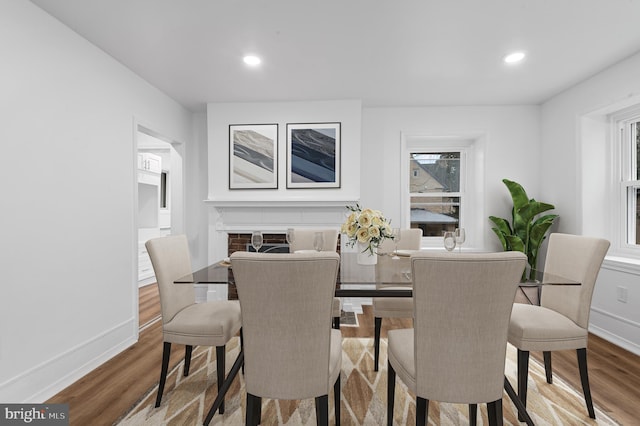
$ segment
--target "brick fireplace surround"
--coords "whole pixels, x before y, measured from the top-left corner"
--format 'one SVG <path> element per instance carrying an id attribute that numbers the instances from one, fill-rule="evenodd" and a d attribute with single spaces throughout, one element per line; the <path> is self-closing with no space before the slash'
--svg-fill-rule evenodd
<path id="1" fill-rule="evenodd" d="M 246 251 L 247 247 L 251 240 L 251 234 L 247 233 L 228 233 L 228 255 L 230 256 L 233 252 L 240 251 Z M 263 233 L 263 245 L 276 244 L 286 244 L 286 239 L 285 234 L 279 233 Z M 229 300 L 237 300 L 237 290 L 234 284 L 229 283 L 228 290 L 228 296 Z M 340 234 L 338 237 L 337 252 L 340 253 Z"/>
<path id="2" fill-rule="evenodd" d="M 234 251 L 246 251 L 247 244 L 250 244 L 251 238 L 251 234 L 245 233 L 228 233 L 228 253 L 229 257 Z M 263 245 L 276 244 L 286 244 L 285 234 L 277 233 L 263 233 Z M 338 237 L 337 252 L 340 253 L 340 234 Z"/>
<path id="3" fill-rule="evenodd" d="M 247 244 L 250 244 L 251 240 L 251 234 L 245 233 L 228 233 L 228 255 L 230 256 L 233 252 L 238 251 L 246 251 Z M 286 242 L 285 235 L 276 233 L 263 233 L 263 245 L 276 244 L 285 244 Z"/>
<path id="4" fill-rule="evenodd" d="M 252 231 L 261 230 L 263 234 L 263 245 L 286 245 L 285 233 L 287 228 L 314 229 L 339 229 L 344 222 L 347 210 L 344 206 L 355 204 L 358 197 L 351 197 L 327 200 L 316 199 L 310 200 L 295 194 L 284 200 L 268 200 L 245 197 L 241 199 L 218 200 L 210 199 L 205 201 L 208 207 L 208 234 L 207 261 L 212 262 L 229 256 L 236 251 L 245 251 L 249 248 Z M 225 300 L 229 296 L 220 287 L 211 285 L 202 287 L 204 300 Z M 338 252 L 347 250 L 347 248 L 340 249 L 340 240 L 337 248 Z"/>

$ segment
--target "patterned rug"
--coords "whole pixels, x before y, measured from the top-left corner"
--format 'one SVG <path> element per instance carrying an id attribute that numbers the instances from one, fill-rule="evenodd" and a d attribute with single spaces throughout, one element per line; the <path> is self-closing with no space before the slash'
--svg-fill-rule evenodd
<path id="1" fill-rule="evenodd" d="M 149 390 L 136 406 L 118 422 L 118 426 L 149 425 L 201 425 L 217 393 L 215 366 L 215 351 L 207 347 L 194 348 L 189 378 L 182 375 L 183 363 L 178 364 L 169 374 L 161 406 L 154 409 L 157 386 Z M 381 339 L 380 372 L 373 372 L 373 341 L 369 338 L 343 338 L 341 418 L 342 425 L 386 425 L 387 372 L 386 367 L 386 339 Z M 553 385 L 546 384 L 543 367 L 536 360 L 530 359 L 528 410 L 536 425 L 619 425 L 596 406 L 596 421 L 588 417 L 582 395 L 555 376 Z M 264 425 L 316 425 L 314 400 L 290 401 L 276 401 L 263 398 L 262 419 Z M 225 399 L 226 409 L 224 415 L 216 414 L 210 425 L 244 425 L 245 398 L 242 374 L 239 373 Z M 438 403 L 431 401 L 429 407 L 429 424 L 440 425 L 468 425 L 468 409 L 466 405 Z M 400 425 L 415 424 L 415 397 L 401 381 L 397 378 L 394 423 Z M 504 425 L 519 425 L 515 407 L 505 393 L 503 399 Z M 512 385 L 516 386 L 516 349 L 508 347 L 505 371 Z M 228 344 L 226 364 L 229 370 L 239 351 L 238 338 Z M 479 404 L 478 425 L 488 425 L 485 405 Z M 330 393 L 330 422 L 334 425 L 333 397 Z"/>

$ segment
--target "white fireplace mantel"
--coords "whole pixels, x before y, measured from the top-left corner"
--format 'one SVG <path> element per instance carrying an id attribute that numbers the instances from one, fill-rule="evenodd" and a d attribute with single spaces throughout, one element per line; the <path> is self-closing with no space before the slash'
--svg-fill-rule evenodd
<path id="1" fill-rule="evenodd" d="M 209 205 L 220 209 L 237 208 L 244 208 L 248 207 L 257 208 L 306 208 L 329 207 L 340 207 L 344 208 L 347 205 L 354 205 L 359 201 L 351 199 L 334 199 L 328 200 L 305 198 L 289 198 L 280 200 L 274 199 L 268 199 L 250 198 L 248 197 L 243 199 L 232 198 L 220 199 L 207 199 L 203 201 Z"/>
<path id="2" fill-rule="evenodd" d="M 351 197 L 316 199 L 305 197 L 290 197 L 286 199 L 258 198 L 253 194 L 246 194 L 244 199 L 238 197 L 210 198 L 204 201 L 209 208 L 209 255 L 215 259 L 227 256 L 228 233 L 249 233 L 256 230 L 272 233 L 285 233 L 287 228 L 330 228 L 339 229 L 348 214 L 347 205 L 355 205 L 357 201 Z"/>
<path id="3" fill-rule="evenodd" d="M 346 205 L 354 205 L 357 201 L 335 199 L 325 200 L 297 198 L 284 200 L 262 199 L 248 197 L 242 200 L 234 199 L 209 199 L 204 202 L 211 207 L 210 223 L 216 232 L 250 232 L 257 229 L 268 232 L 285 232 L 288 227 L 306 227 L 310 228 L 323 227 L 339 228 L 348 213 Z"/>
<path id="4" fill-rule="evenodd" d="M 228 240 L 229 234 L 242 233 L 250 233 L 257 230 L 269 233 L 285 233 L 287 228 L 328 228 L 339 229 L 349 212 L 346 207 L 358 203 L 352 198 L 313 199 L 301 197 L 282 199 L 275 199 L 257 198 L 252 194 L 246 194 L 244 199 L 235 198 L 210 198 L 203 201 L 208 208 L 209 222 L 208 237 L 209 241 L 209 262 L 228 257 Z M 207 300 L 216 300 L 221 296 L 224 300 L 225 294 L 218 294 L 216 289 L 210 288 L 207 294 Z"/>

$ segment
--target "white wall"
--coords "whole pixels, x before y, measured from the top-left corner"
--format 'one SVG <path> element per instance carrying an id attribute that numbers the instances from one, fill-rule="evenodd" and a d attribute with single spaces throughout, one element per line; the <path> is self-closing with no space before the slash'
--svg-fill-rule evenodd
<path id="1" fill-rule="evenodd" d="M 28 1 L 1 0 L 0 4 L 0 121 L 2 203 L 0 222 L 3 226 L 1 241 L 0 332 L 0 402 L 36 402 L 44 400 L 135 341 L 137 337 L 136 232 L 134 220 L 135 121 L 177 141 L 188 143 L 192 130 L 191 113 Z"/>
<path id="2" fill-rule="evenodd" d="M 612 222 L 608 187 L 605 183 L 610 179 L 610 151 L 608 147 L 606 114 L 629 105 L 630 100 L 637 100 L 640 93 L 640 54 L 636 54 L 589 79 L 554 97 L 541 106 L 542 161 L 540 166 L 541 178 L 541 189 L 548 201 L 555 204 L 561 216 L 559 230 L 563 232 L 584 234 L 612 239 L 610 222 Z M 602 269 L 595 289 L 589 330 L 640 355 L 640 268 L 637 260 L 621 259 L 606 259 Z M 628 287 L 628 303 L 623 303 L 616 300 L 616 286 Z"/>
<path id="3" fill-rule="evenodd" d="M 185 167 L 186 175 L 186 200 L 188 215 L 187 214 L 186 232 L 188 236 L 193 269 L 200 268 L 208 265 L 208 211 L 204 201 L 207 197 L 208 187 L 208 150 L 206 112 L 193 114 L 192 135 L 192 143 L 187 146 Z"/>
<path id="4" fill-rule="evenodd" d="M 477 249 L 501 249 L 500 245 L 491 228 L 488 216 L 510 217 L 511 197 L 501 179 L 506 178 L 520 182 L 530 195 L 539 199 L 539 111 L 537 106 L 500 106 L 496 107 L 470 106 L 464 107 L 367 108 L 363 108 L 363 133 L 361 175 L 361 201 L 363 205 L 383 211 L 395 223 L 401 223 L 401 195 L 400 188 L 401 134 L 433 136 L 472 136 L 481 140 L 484 146 L 484 182 L 481 191 L 484 197 L 484 211 L 478 211 L 473 214 L 484 218 L 482 236 L 468 236 L 475 241 Z"/>
<path id="5" fill-rule="evenodd" d="M 593 120 L 597 111 L 605 111 L 612 106 L 619 103 L 624 104 L 629 97 L 640 95 L 640 81 L 637 76 L 640 71 L 640 53 L 615 65 L 584 82 L 552 98 L 541 106 L 542 167 L 541 174 L 541 188 L 551 203 L 555 203 L 562 212 L 561 229 L 565 232 L 580 233 L 583 228 L 583 195 L 593 193 L 594 187 L 583 182 L 584 177 L 589 182 L 592 166 L 599 170 L 603 168 L 601 164 L 584 164 L 584 156 L 589 157 L 593 155 L 593 150 L 598 148 L 592 143 L 585 147 L 580 135 L 581 119 L 588 116 Z M 603 187 L 598 187 L 597 197 L 606 197 Z M 600 160 L 607 161 L 603 151 Z M 602 145 L 606 145 L 606 140 L 601 140 Z"/>

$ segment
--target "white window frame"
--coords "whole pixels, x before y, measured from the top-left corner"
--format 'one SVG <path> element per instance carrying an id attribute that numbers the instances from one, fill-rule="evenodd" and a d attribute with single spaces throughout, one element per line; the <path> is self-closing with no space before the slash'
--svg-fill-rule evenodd
<path id="1" fill-rule="evenodd" d="M 610 117 L 613 131 L 612 140 L 612 189 L 613 199 L 611 205 L 613 218 L 617 218 L 612 225 L 612 247 L 615 254 L 633 258 L 640 259 L 640 245 L 628 243 L 629 237 L 635 231 L 636 199 L 628 200 L 629 188 L 640 188 L 640 180 L 635 176 L 631 176 L 633 169 L 632 165 L 636 160 L 635 142 L 633 141 L 630 126 L 634 123 L 640 122 L 640 105 L 636 105 L 613 114 Z"/>
<path id="2" fill-rule="evenodd" d="M 481 155 L 478 151 L 478 140 L 484 137 L 477 135 L 448 135 L 442 136 L 414 134 L 402 134 L 401 163 L 401 212 L 402 216 L 401 223 L 402 227 L 407 228 L 411 226 L 410 209 L 412 195 L 409 191 L 410 153 L 447 152 L 460 152 L 460 193 L 435 193 L 421 194 L 427 196 L 434 196 L 443 195 L 449 197 L 460 196 L 460 209 L 459 226 L 466 228 L 467 237 L 462 249 L 475 249 L 483 240 L 484 231 L 483 220 L 484 211 L 480 189 L 484 181 L 480 159 Z M 423 237 L 421 247 L 427 249 L 444 249 L 442 237 Z"/>

